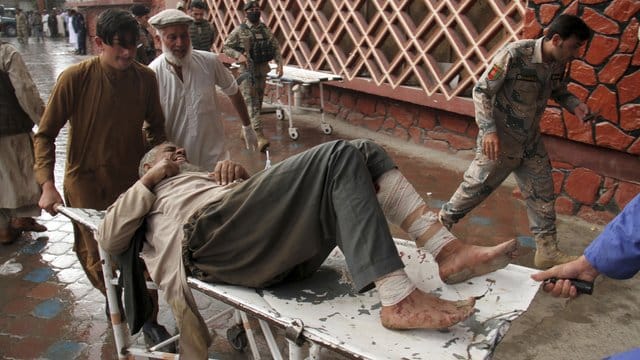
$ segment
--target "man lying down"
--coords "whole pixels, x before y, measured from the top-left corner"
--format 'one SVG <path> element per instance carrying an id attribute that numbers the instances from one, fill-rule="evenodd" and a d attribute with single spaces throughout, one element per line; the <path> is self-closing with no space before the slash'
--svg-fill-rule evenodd
<path id="1" fill-rule="evenodd" d="M 140 179 L 109 208 L 99 230 L 98 241 L 108 253 L 117 254 L 127 249 L 132 235 L 144 221 L 147 227 L 142 255 L 152 276 L 172 308 L 181 334 L 180 352 L 186 359 L 206 358 L 211 339 L 186 280 L 188 275 L 207 282 L 223 283 L 260 288 L 282 282 L 303 279 L 316 271 L 336 245 L 342 250 L 355 288 L 361 293 L 376 287 L 381 303 L 380 322 L 389 329 L 446 328 L 466 319 L 474 312 L 474 298 L 455 301 L 447 301 L 419 290 L 406 275 L 385 218 L 405 230 L 418 245 L 433 255 L 439 266 L 439 275 L 445 283 L 456 283 L 504 267 L 515 255 L 517 243 L 511 240 L 493 247 L 483 247 L 464 244 L 437 222 L 437 213 L 430 209 L 380 146 L 367 140 L 343 141 L 339 140 L 320 145 L 283 161 L 250 177 L 242 166 L 229 160 L 219 162 L 212 173 L 202 171 L 189 164 L 184 150 L 171 143 L 159 144 L 140 161 Z"/>

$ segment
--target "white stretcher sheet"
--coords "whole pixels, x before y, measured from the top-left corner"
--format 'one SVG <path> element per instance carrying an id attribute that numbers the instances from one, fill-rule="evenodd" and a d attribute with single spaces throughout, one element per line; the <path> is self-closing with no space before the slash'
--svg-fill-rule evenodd
<path id="1" fill-rule="evenodd" d="M 239 287 L 203 283 L 193 279 L 189 280 L 192 287 L 243 310 L 268 319 L 271 323 L 285 327 L 295 319 L 299 319 L 304 325 L 303 336 L 308 340 L 357 358 L 374 359 L 484 359 L 489 358 L 493 350 L 509 328 L 511 322 L 527 309 L 540 285 L 529 277 L 537 270 L 510 264 L 504 269 L 455 285 L 446 285 L 439 278 L 436 264 L 430 254 L 422 252 L 405 240 L 395 240 L 410 278 L 423 290 L 451 300 L 483 295 L 476 303 L 477 312 L 465 321 L 447 330 L 439 331 L 422 330 L 394 331 L 383 328 L 379 321 L 380 303 L 375 290 L 359 295 L 352 288 L 341 251 L 335 249 L 314 277 L 301 282 L 282 285 L 266 290 L 257 290 Z"/>

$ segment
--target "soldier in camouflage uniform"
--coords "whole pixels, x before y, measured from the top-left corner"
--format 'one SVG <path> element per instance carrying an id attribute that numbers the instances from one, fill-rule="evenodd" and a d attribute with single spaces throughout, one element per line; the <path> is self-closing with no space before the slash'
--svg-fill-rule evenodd
<path id="1" fill-rule="evenodd" d="M 189 30 L 192 46 L 195 50 L 210 51 L 215 37 L 215 31 L 212 25 L 206 20 L 207 6 L 203 1 L 193 1 L 190 6 L 190 12 L 195 21 L 190 25 Z"/>
<path id="2" fill-rule="evenodd" d="M 240 65 L 240 78 L 242 92 L 249 111 L 252 125 L 258 135 L 258 148 L 264 152 L 269 145 L 269 141 L 264 137 L 260 115 L 266 82 L 266 76 L 270 69 L 268 62 L 273 59 L 277 64 L 276 74 L 281 77 L 283 70 L 283 64 L 278 42 L 265 24 L 260 21 L 260 8 L 257 1 L 248 1 L 244 7 L 246 19 L 238 28 L 234 29 L 225 42 L 223 50 L 225 54 L 237 60 Z"/>
<path id="3" fill-rule="evenodd" d="M 135 4 L 129 9 L 138 22 L 139 28 L 139 34 L 136 52 L 136 60 L 145 65 L 150 64 L 156 56 L 156 52 L 155 43 L 153 37 L 147 28 L 149 24 L 148 22 L 150 10 L 147 6 L 140 4 Z"/>
<path id="4" fill-rule="evenodd" d="M 472 91 L 479 131 L 475 158 L 465 173 L 463 181 L 449 201 L 443 206 L 439 216 L 441 223 L 449 228 L 484 200 L 513 172 L 526 203 L 531 230 L 534 235 L 536 243 L 535 265 L 541 269 L 576 259 L 566 255 L 559 250 L 556 233 L 554 202 L 555 198 L 550 161 L 541 138 L 539 124 L 549 97 L 584 121 L 588 120 L 589 108 L 567 90 L 566 66 L 591 36 L 591 31 L 585 23 L 576 16 L 561 15 L 549 26 L 546 36 L 540 39 L 522 40 L 509 44 L 499 51 Z"/>

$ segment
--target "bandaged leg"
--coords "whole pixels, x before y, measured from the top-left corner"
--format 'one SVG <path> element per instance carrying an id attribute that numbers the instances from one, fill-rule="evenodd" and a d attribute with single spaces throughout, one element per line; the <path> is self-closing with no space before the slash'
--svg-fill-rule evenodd
<path id="1" fill-rule="evenodd" d="M 457 283 L 496 270 L 505 266 L 516 256 L 517 242 L 513 239 L 493 247 L 483 247 L 465 244 L 457 238 L 442 225 L 438 221 L 436 212 L 429 210 L 423 200 L 399 170 L 395 169 L 384 173 L 377 181 L 379 189 L 377 196 L 382 209 L 388 221 L 398 226 L 408 233 L 411 239 L 415 241 L 417 246 L 422 247 L 433 256 L 438 264 L 441 279 L 447 283 Z"/>
<path id="2" fill-rule="evenodd" d="M 438 223 L 437 213 L 429 210 L 424 201 L 399 170 L 395 169 L 382 174 L 377 182 L 379 189 L 377 195 L 378 201 L 388 221 L 404 230 L 417 245 L 422 247 L 435 258 L 445 246 L 456 238 Z"/>
<path id="3" fill-rule="evenodd" d="M 458 301 L 451 301 L 443 300 L 435 296 L 421 291 L 411 282 L 402 268 L 386 275 L 375 281 L 382 305 L 381 314 L 381 321 L 383 326 L 393 329 L 413 329 L 417 328 L 430 329 L 439 329 L 451 326 L 465 319 L 474 312 L 475 298 Z"/>

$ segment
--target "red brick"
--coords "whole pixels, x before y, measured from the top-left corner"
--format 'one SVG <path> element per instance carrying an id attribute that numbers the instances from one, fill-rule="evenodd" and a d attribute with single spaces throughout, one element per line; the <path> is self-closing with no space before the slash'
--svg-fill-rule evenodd
<path id="1" fill-rule="evenodd" d="M 631 131 L 635 130 L 640 129 L 640 104 L 625 104 L 620 109 L 620 127 L 627 131 Z"/>
<path id="2" fill-rule="evenodd" d="M 617 49 L 619 41 L 617 38 L 605 36 L 599 34 L 595 34 L 592 39 L 589 46 L 585 59 L 589 64 L 596 65 L 600 65 L 613 54 L 613 52 Z"/>
<path id="3" fill-rule="evenodd" d="M 592 93 L 587 102 L 587 104 L 592 111 L 601 114 L 599 115 L 613 123 L 617 124 L 619 120 L 618 117 L 618 113 L 616 103 L 616 94 L 603 85 L 599 85 Z"/>
<path id="4" fill-rule="evenodd" d="M 604 225 L 610 222 L 616 215 L 608 211 L 597 211 L 587 206 L 581 206 L 577 214 L 577 216 L 591 223 L 595 224 Z"/>
<path id="5" fill-rule="evenodd" d="M 404 140 L 408 140 L 409 139 L 409 135 L 407 130 L 401 127 L 397 127 L 392 130 L 392 135 L 397 138 Z"/>
<path id="6" fill-rule="evenodd" d="M 614 199 L 620 210 L 622 210 L 627 204 L 629 202 L 640 192 L 640 185 L 623 181 L 619 181 L 618 188 L 615 195 L 614 194 Z"/>
<path id="7" fill-rule="evenodd" d="M 609 0 L 580 0 L 580 3 L 583 4 L 590 4 L 588 5 L 598 4 L 607 1 L 611 1 Z"/>
<path id="8" fill-rule="evenodd" d="M 570 77 L 574 80 L 582 84 L 588 86 L 597 84 L 596 74 L 594 68 L 590 65 L 583 61 L 579 60 L 575 60 L 571 63 L 570 72 Z"/>
<path id="9" fill-rule="evenodd" d="M 565 176 L 563 172 L 559 171 L 552 171 L 552 175 L 554 186 L 554 193 L 557 195 L 561 193 Z"/>
<path id="10" fill-rule="evenodd" d="M 556 0 L 533 0 L 533 3 L 536 4 L 541 4 L 553 2 Z"/>
<path id="11" fill-rule="evenodd" d="M 565 137 L 565 129 L 564 124 L 562 120 L 562 111 L 558 108 L 547 107 L 544 112 L 540 122 L 540 128 L 543 133 L 557 136 L 561 137 Z"/>
<path id="12" fill-rule="evenodd" d="M 565 191 L 570 197 L 583 204 L 591 205 L 595 202 L 602 178 L 602 177 L 593 171 L 585 168 L 577 168 L 569 174 L 565 182 Z"/>
<path id="13" fill-rule="evenodd" d="M 555 169 L 573 169 L 574 167 L 572 164 L 564 162 L 551 160 L 552 168 Z"/>
<path id="14" fill-rule="evenodd" d="M 469 126 L 469 122 L 468 118 L 463 118 L 457 115 L 450 113 L 440 113 L 438 118 L 440 125 L 444 128 L 455 132 L 464 134 Z"/>
<path id="15" fill-rule="evenodd" d="M 419 127 L 426 130 L 431 130 L 435 128 L 436 124 L 436 118 L 434 112 L 427 109 L 428 110 L 420 111 L 418 114 L 418 127 Z"/>
<path id="16" fill-rule="evenodd" d="M 354 97 L 350 94 L 346 93 L 342 93 L 339 99 L 339 104 L 343 107 L 350 108 L 350 109 L 354 107 L 355 103 L 355 101 Z"/>
<path id="17" fill-rule="evenodd" d="M 356 103 L 355 110 L 361 113 L 366 116 L 374 115 L 376 110 L 376 102 L 370 97 L 364 96 L 360 96 L 356 101 Z"/>
<path id="18" fill-rule="evenodd" d="M 422 139 L 423 135 L 424 130 L 418 127 L 410 127 L 408 131 L 410 138 L 413 143 L 420 144 L 424 141 Z"/>
<path id="19" fill-rule="evenodd" d="M 545 4 L 540 6 L 539 13 L 540 19 L 542 24 L 545 25 L 549 24 L 555 17 L 556 14 L 560 8 L 560 5 L 554 4 Z"/>
<path id="20" fill-rule="evenodd" d="M 534 39 L 539 37 L 542 33 L 542 27 L 536 19 L 533 9 L 527 8 L 525 12 L 524 26 L 522 32 L 522 39 Z"/>
<path id="21" fill-rule="evenodd" d="M 631 53 L 635 48 L 638 41 L 638 30 L 639 24 L 637 19 L 633 18 L 626 27 L 622 34 L 621 39 L 620 45 L 618 51 L 624 53 Z"/>
<path id="22" fill-rule="evenodd" d="M 585 7 L 583 12 L 582 19 L 594 32 L 599 33 L 610 35 L 619 34 L 620 30 L 618 23 L 608 18 L 597 12 L 591 8 Z"/>
<path id="23" fill-rule="evenodd" d="M 618 96 L 620 105 L 623 105 L 629 102 L 637 100 L 640 95 L 640 69 L 631 74 L 624 77 L 619 81 L 617 85 L 618 91 Z"/>
<path id="24" fill-rule="evenodd" d="M 466 132 L 466 135 L 473 138 L 477 138 L 479 131 L 479 129 L 475 123 L 476 122 L 472 123 L 470 121 L 469 126 Z"/>
<path id="25" fill-rule="evenodd" d="M 640 155 L 640 138 L 638 138 L 627 150 L 628 153 L 636 155 Z"/>
<path id="26" fill-rule="evenodd" d="M 328 114 L 334 115 L 338 113 L 340 108 L 339 107 L 339 106 L 332 102 L 325 102 L 324 105 L 324 112 Z"/>
<path id="27" fill-rule="evenodd" d="M 616 83 L 626 71 L 628 66 L 631 61 L 631 54 L 618 54 L 611 57 L 608 62 L 602 70 L 598 73 L 598 78 L 601 83 L 612 84 Z"/>
<path id="28" fill-rule="evenodd" d="M 412 113 L 408 110 L 406 106 L 402 106 L 393 104 L 395 105 L 390 106 L 388 110 L 388 115 L 394 118 L 398 123 L 398 124 L 406 129 L 414 125 L 414 117 Z"/>
<path id="29" fill-rule="evenodd" d="M 621 130 L 615 126 L 607 122 L 604 122 L 596 124 L 595 129 L 595 137 L 597 145 L 611 148 L 622 151 L 625 151 L 629 145 L 631 145 L 635 138 L 626 134 Z"/>
<path id="30" fill-rule="evenodd" d="M 382 128 L 386 130 L 395 128 L 397 124 L 394 119 L 388 118 L 386 120 L 385 118 L 383 125 L 382 123 Z"/>
<path id="31" fill-rule="evenodd" d="M 574 82 L 570 82 L 567 86 L 567 89 L 578 98 L 581 102 L 586 102 L 587 99 L 589 94 L 589 90 L 588 90 L 582 86 Z"/>
<path id="32" fill-rule="evenodd" d="M 640 1 L 636 0 L 616 0 L 611 2 L 611 4 L 605 9 L 604 14 L 616 20 L 621 22 L 625 22 L 640 10 Z"/>
<path id="33" fill-rule="evenodd" d="M 555 210 L 558 214 L 569 215 L 574 215 L 576 206 L 573 201 L 569 198 L 564 196 L 558 196 L 555 202 Z"/>
<path id="34" fill-rule="evenodd" d="M 597 201 L 597 204 L 601 206 L 605 206 L 609 204 L 609 203 L 613 197 L 617 188 L 617 183 L 611 178 L 605 178 L 605 181 L 603 186 L 602 189 L 604 192 L 602 193 Z"/>
<path id="35" fill-rule="evenodd" d="M 634 52 L 633 58 L 632 59 L 631 64 L 636 66 L 640 65 L 640 46 L 638 46 Z"/>
<path id="36" fill-rule="evenodd" d="M 570 15 L 578 15 L 578 9 L 579 3 L 578 1 L 570 0 L 563 0 L 563 5 L 567 5 L 571 3 L 570 5 L 566 7 L 564 11 L 563 10 L 563 14 Z"/>
<path id="37" fill-rule="evenodd" d="M 346 120 L 351 123 L 355 125 L 363 125 L 365 116 L 360 112 L 352 111 L 346 116 Z"/>
<path id="38" fill-rule="evenodd" d="M 585 143 L 591 144 L 595 143 L 593 141 L 592 128 L 590 123 L 584 123 L 575 116 L 565 109 L 563 109 L 563 117 L 564 121 L 567 131 L 567 136 L 569 139 Z"/>

